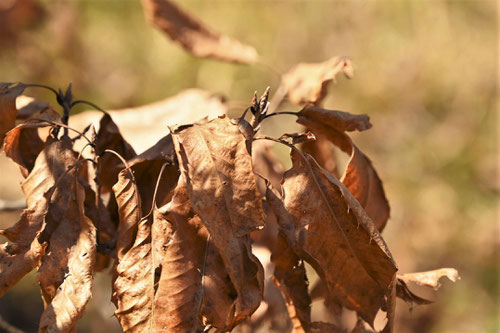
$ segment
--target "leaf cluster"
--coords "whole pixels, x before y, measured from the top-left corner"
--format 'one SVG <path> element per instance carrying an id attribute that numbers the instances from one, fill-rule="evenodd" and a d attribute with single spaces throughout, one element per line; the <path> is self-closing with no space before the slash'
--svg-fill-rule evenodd
<path id="1" fill-rule="evenodd" d="M 339 72 L 352 77 L 352 66 L 348 58 L 334 57 L 322 63 L 298 65 L 283 76 L 281 83 L 271 101 L 269 88 L 258 98 L 257 92 L 239 119 L 230 119 L 220 108 L 214 113 L 219 115 L 162 127 L 162 138 L 139 155 L 121 133 L 126 112 L 106 112 L 90 102 L 73 99 L 71 84 L 65 92 L 40 85 L 0 83 L 0 142 L 6 155 L 18 165 L 24 178 L 22 185 L 27 205 L 16 224 L 0 232 L 8 241 L 0 246 L 0 297 L 24 276 L 35 268 L 45 309 L 40 320 L 39 332 L 73 332 L 91 296 L 94 275 L 110 266 L 113 278 L 111 298 L 116 307 L 116 316 L 124 332 L 178 332 L 229 331 L 244 322 L 264 303 L 265 269 L 252 248 L 254 241 L 268 247 L 274 267 L 271 280 L 281 291 L 295 332 L 345 332 L 338 319 L 343 308 L 355 311 L 360 318 L 351 332 L 366 332 L 365 322 L 373 330 L 375 315 L 382 309 L 388 320 L 382 332 L 393 332 L 396 296 L 412 305 L 429 303 L 411 292 L 406 283 L 413 282 L 435 287 L 443 275 L 455 281 L 459 276 L 453 268 L 398 276 L 395 261 L 381 234 L 390 216 L 390 209 L 381 180 L 369 158 L 354 143 L 348 133 L 371 129 L 369 117 L 320 107 L 328 86 Z M 169 0 L 145 0 L 144 6 L 152 22 L 194 55 L 242 63 L 257 62 L 257 54 L 252 48 L 214 32 Z M 258 130 L 268 117 L 293 115 L 305 129 L 305 133 L 286 133 L 277 138 L 262 136 Z M 82 132 L 69 125 L 72 108 L 81 102 L 103 112 L 97 125 L 88 124 Z M 61 110 L 57 111 L 47 103 L 33 102 L 19 110 L 15 101 L 30 87 L 41 87 L 52 91 Z M 322 298 L 331 314 L 332 322 L 316 322 L 311 319 L 311 303 L 314 298 Z M 272 142 L 289 146 L 292 167 L 286 171 L 269 147 Z M 349 156 L 345 172 L 340 176 L 333 146 Z M 320 278 L 318 283 L 310 288 L 304 263 L 310 264 Z M 284 99 L 302 106 L 299 112 L 277 111 Z M 146 117 L 143 110 L 129 110 L 133 119 Z M 166 110 L 170 101 L 146 110 Z M 185 105 L 174 104 L 179 112 L 190 111 Z"/>

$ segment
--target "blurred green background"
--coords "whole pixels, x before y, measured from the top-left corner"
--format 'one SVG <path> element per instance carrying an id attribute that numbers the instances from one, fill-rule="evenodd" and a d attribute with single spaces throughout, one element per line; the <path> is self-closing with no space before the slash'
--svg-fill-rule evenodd
<path id="1" fill-rule="evenodd" d="M 0 81 L 19 81 L 63 87 L 72 81 L 74 94 L 109 109 L 141 105 L 173 95 L 186 88 L 197 87 L 226 96 L 232 105 L 244 105 L 250 102 L 254 90 L 262 91 L 268 84 L 273 91 L 278 87 L 280 75 L 297 63 L 323 61 L 335 55 L 349 56 L 354 63 L 355 73 L 352 81 L 341 77 L 330 88 L 325 107 L 370 115 L 374 128 L 353 138 L 373 161 L 383 181 L 392 209 L 391 218 L 383 234 L 402 273 L 446 267 L 457 267 L 463 279 L 454 284 L 447 281 L 438 292 L 416 289 L 436 302 L 432 305 L 421 306 L 410 312 L 404 302 L 398 303 L 396 332 L 499 332 L 499 263 L 498 164 L 499 158 L 497 125 L 499 11 L 497 1 L 314 1 L 202 0 L 177 2 L 216 30 L 255 47 L 261 56 L 262 64 L 246 66 L 194 58 L 147 23 L 139 0 L 88 0 L 68 1 L 46 0 L 0 0 Z M 5 321 L 28 332 L 36 331 L 40 314 L 43 309 L 35 282 L 35 274 L 31 274 L 0 300 L 0 315 Z M 79 328 L 81 332 L 113 332 L 119 330 L 110 301 L 109 276 L 100 273 L 92 301 Z M 18 170 L 1 155 L 0 199 L 15 200 L 20 196 Z M 294 128 L 294 119 L 270 119 L 263 130 L 278 136 L 281 130 Z M 14 224 L 20 211 L 1 213 L 1 226 Z M 34 96 L 54 102 L 52 96 L 30 90 Z M 285 110 L 300 110 L 297 106 L 285 105 Z"/>

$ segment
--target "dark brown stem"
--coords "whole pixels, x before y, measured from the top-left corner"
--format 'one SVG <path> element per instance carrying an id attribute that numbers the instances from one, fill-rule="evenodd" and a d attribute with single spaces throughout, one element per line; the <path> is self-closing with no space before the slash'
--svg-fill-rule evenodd
<path id="1" fill-rule="evenodd" d="M 94 108 L 99 111 L 104 112 L 102 113 L 107 114 L 109 113 L 95 104 L 91 102 L 84 100 L 76 100 L 71 103 L 71 107 L 73 107 L 78 104 L 85 104 L 90 106 Z"/>

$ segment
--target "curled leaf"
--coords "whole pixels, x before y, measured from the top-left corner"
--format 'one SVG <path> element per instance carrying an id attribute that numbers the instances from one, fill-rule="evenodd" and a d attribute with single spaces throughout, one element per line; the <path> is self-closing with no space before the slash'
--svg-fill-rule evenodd
<path id="1" fill-rule="evenodd" d="M 242 63 L 247 64 L 255 63 L 258 59 L 258 54 L 254 48 L 243 44 L 229 37 L 216 33 L 203 23 L 178 6 L 174 1 L 168 0 L 143 0 L 143 4 L 148 18 L 151 23 L 159 29 L 166 33 L 171 39 L 180 43 L 184 49 L 191 53 L 195 56 L 203 58 L 211 58 L 225 61 Z"/>
<path id="2" fill-rule="evenodd" d="M 0 232 L 0 233 L 16 244 L 3 244 L 0 250 L 0 295 L 2 295 L 23 277 L 33 269 L 39 266 L 46 247 L 45 241 L 41 240 L 45 223 L 45 219 L 48 211 L 49 199 L 54 191 L 53 187 L 57 179 L 64 174 L 68 166 L 72 161 L 71 153 L 67 154 L 67 143 L 59 141 L 50 141 L 39 155 L 31 172 L 22 185 L 28 208 L 24 210 L 19 221 L 14 225 Z"/>
<path id="3" fill-rule="evenodd" d="M 158 285 L 158 290 L 155 296 L 156 307 L 161 310 L 161 316 L 158 316 L 155 324 L 158 331 L 179 332 L 195 332 L 201 330 L 201 323 L 198 317 L 202 297 L 201 290 L 203 263 L 205 256 L 206 240 L 207 236 L 203 234 L 203 227 L 199 217 L 193 215 L 192 208 L 186 193 L 185 180 L 181 177 L 170 203 L 163 208 L 154 212 L 161 218 L 156 218 L 154 224 L 164 224 L 171 234 L 167 243 L 163 245 L 164 249 L 164 254 L 160 263 L 161 269 Z"/>
<path id="4" fill-rule="evenodd" d="M 22 94 L 25 88 L 25 85 L 21 83 L 13 85 L 12 83 L 1 82 L 0 85 L 0 145 L 3 146 L 3 142 L 5 134 L 12 129 L 15 125 L 15 121 L 17 116 L 16 99 L 18 96 Z"/>
<path id="5" fill-rule="evenodd" d="M 326 61 L 319 63 L 300 63 L 283 75 L 280 89 L 283 89 L 284 93 L 291 102 L 300 105 L 309 103 L 317 105 L 320 104 L 326 95 L 329 83 L 334 80 L 337 74 L 341 72 L 348 78 L 352 78 L 352 65 L 350 59 L 343 57 L 333 57 Z"/>
<path id="6" fill-rule="evenodd" d="M 369 217 L 372 219 L 379 231 L 382 231 L 386 224 L 390 213 L 390 207 L 384 191 L 382 183 L 376 171 L 368 157 L 361 152 L 353 143 L 351 139 L 345 133 L 345 131 L 363 131 L 371 128 L 368 115 L 355 115 L 344 112 L 321 109 L 307 104 L 299 113 L 299 117 L 297 122 L 305 126 L 318 136 L 319 139 L 326 139 L 332 142 L 343 151 L 351 156 L 345 172 L 341 179 L 344 184 L 364 208 Z"/>
<path id="7" fill-rule="evenodd" d="M 115 278 L 113 282 L 113 300 L 117 307 L 115 313 L 119 321 L 124 332 L 152 332 L 154 319 L 153 310 L 155 273 L 153 266 L 152 257 L 151 234 L 152 214 L 140 220 L 137 230 L 137 234 L 134 242 L 129 250 L 122 254 L 116 266 Z"/>
<path id="8" fill-rule="evenodd" d="M 106 149 L 112 150 L 116 152 L 126 159 L 130 159 L 136 156 L 136 153 L 129 143 L 124 139 L 115 123 L 109 114 L 105 114 L 100 120 L 99 129 L 97 133 L 95 150 L 97 155 L 103 155 L 98 159 L 97 176 L 106 191 L 109 191 L 113 185 L 117 182 L 118 174 L 123 167 L 121 161 L 111 154 L 103 154 Z"/>
<path id="9" fill-rule="evenodd" d="M 42 120 L 56 121 L 60 121 L 60 117 L 57 112 L 50 108 L 46 108 L 35 115 L 36 119 L 30 119 L 10 130 L 5 136 L 3 148 L 7 157 L 8 157 L 18 164 L 21 170 L 22 175 L 26 178 L 33 168 L 36 159 L 44 147 L 47 138 L 41 138 L 38 132 L 38 129 L 44 127 L 53 126 L 49 123 Z"/>
<path id="10" fill-rule="evenodd" d="M 79 223 L 79 229 L 78 238 L 73 247 L 69 250 L 67 272 L 64 280 L 57 290 L 55 296 L 42 314 L 40 322 L 40 332 L 68 332 L 75 328 L 77 320 L 82 316 L 86 304 L 90 301 L 94 267 L 96 255 L 96 230 L 91 220 L 85 216 L 84 207 L 85 193 L 82 185 L 78 183 L 76 176 L 74 177 L 75 183 L 74 188 L 76 192 L 75 196 L 77 212 L 77 220 L 73 221 Z"/>
<path id="11" fill-rule="evenodd" d="M 410 309 L 410 310 L 413 308 L 414 304 L 421 305 L 430 304 L 433 302 L 431 301 L 418 296 L 415 294 L 409 289 L 404 281 L 398 278 L 397 280 L 396 289 L 396 296 L 402 299 L 406 302 Z"/>
<path id="12" fill-rule="evenodd" d="M 293 145 L 306 142 L 312 140 L 316 140 L 316 137 L 310 132 L 306 132 L 304 133 L 286 133 L 281 136 L 280 136 L 279 140 L 288 142 L 288 143 Z"/>
<path id="13" fill-rule="evenodd" d="M 424 272 L 401 274 L 403 275 L 398 275 L 398 278 L 406 283 L 413 282 L 419 285 L 431 287 L 435 289 L 435 290 L 439 289 L 441 285 L 440 280 L 442 277 L 446 277 L 453 282 L 455 282 L 460 279 L 460 277 L 457 270 L 453 268 L 442 268 L 440 269 Z"/>
<path id="14" fill-rule="evenodd" d="M 385 298 L 391 291 L 391 283 L 397 269 L 388 248 L 374 225 L 358 202 L 336 178 L 319 167 L 310 156 L 305 156 L 295 149 L 292 149 L 292 168 L 285 173 L 283 183 L 283 199 L 286 210 L 276 213 L 281 215 L 280 227 L 288 237 L 288 241 L 296 253 L 310 263 L 327 285 L 328 290 L 335 300 L 348 308 L 356 311 L 371 325 L 378 310 L 386 304 Z"/>

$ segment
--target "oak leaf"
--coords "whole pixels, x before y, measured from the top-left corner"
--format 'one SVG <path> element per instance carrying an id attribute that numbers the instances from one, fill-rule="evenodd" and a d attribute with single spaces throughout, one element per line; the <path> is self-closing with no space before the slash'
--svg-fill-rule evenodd
<path id="1" fill-rule="evenodd" d="M 211 58 L 225 61 L 249 64 L 255 63 L 258 59 L 258 55 L 255 49 L 229 37 L 216 33 L 203 23 L 183 9 L 178 6 L 174 1 L 168 0 L 143 0 L 143 4 L 148 18 L 151 23 L 159 29 L 166 33 L 171 39 L 180 43 L 184 49 L 191 53 L 195 56 L 203 58 Z"/>

